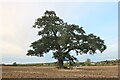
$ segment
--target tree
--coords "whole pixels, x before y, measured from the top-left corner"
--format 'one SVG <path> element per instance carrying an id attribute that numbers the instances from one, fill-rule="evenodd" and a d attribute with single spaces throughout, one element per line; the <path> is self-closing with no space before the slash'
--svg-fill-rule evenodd
<path id="1" fill-rule="evenodd" d="M 86 66 L 90 66 L 91 64 L 91 59 L 87 59 L 85 63 Z"/>
<path id="2" fill-rule="evenodd" d="M 79 27 L 78 25 L 73 24 L 69 24 L 65 22 L 57 16 L 55 12 L 53 11 L 46 11 L 43 16 L 37 19 L 36 20 L 34 26 L 33 24 L 33 28 L 37 28 L 39 31 L 38 30 L 38 35 L 40 36 L 39 40 L 36 41 L 32 43 L 31 44 L 32 49 L 28 50 L 27 55 L 35 56 L 39 56 L 40 57 L 44 56 L 44 53 L 49 53 L 49 51 L 52 51 L 53 53 L 53 58 L 54 58 L 58 60 L 58 64 L 60 68 L 62 68 L 64 67 L 63 62 L 66 61 L 70 61 L 68 62 L 73 63 L 78 60 L 77 59 L 77 58 L 70 54 L 71 51 L 75 51 L 77 55 L 82 54 L 87 54 L 87 53 L 91 54 L 95 54 L 97 50 L 101 52 L 101 53 L 106 49 L 106 45 L 104 44 L 104 40 L 100 39 L 100 38 L 93 34 L 89 34 L 87 35 L 85 31 L 84 32 L 83 27 Z"/>
<path id="3" fill-rule="evenodd" d="M 13 66 L 17 66 L 17 63 L 15 62 L 14 61 Z"/>

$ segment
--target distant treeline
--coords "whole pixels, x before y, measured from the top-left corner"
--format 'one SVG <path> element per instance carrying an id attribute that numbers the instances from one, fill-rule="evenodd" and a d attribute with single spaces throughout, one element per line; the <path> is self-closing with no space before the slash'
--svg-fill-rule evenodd
<path id="1" fill-rule="evenodd" d="M 82 66 L 107 66 L 118 65 L 120 62 L 120 60 L 116 59 L 117 60 L 108 60 L 97 62 L 92 62 L 90 61 L 92 60 L 88 59 L 84 62 L 74 62 L 76 63 L 71 66 L 75 66 L 77 67 Z M 0 64 L 0 65 L 5 66 L 57 66 L 57 62 L 49 63 L 41 63 L 27 64 L 18 64 L 15 62 L 12 64 L 7 65 L 9 64 Z M 68 62 L 66 62 L 65 61 L 64 66 L 70 66 Z"/>

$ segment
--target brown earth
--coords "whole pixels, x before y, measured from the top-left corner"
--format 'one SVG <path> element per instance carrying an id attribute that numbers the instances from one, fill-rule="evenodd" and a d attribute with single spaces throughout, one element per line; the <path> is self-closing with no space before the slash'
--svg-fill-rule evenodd
<path id="1" fill-rule="evenodd" d="M 2 78 L 117 78 L 118 76 L 118 66 L 87 66 L 77 67 L 71 70 L 62 69 L 58 69 L 54 67 L 48 67 L 32 66 L 2 66 Z"/>

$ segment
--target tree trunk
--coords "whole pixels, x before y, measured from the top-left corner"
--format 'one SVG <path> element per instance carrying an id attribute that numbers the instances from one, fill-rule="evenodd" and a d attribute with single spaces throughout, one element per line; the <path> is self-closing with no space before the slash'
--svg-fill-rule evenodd
<path id="1" fill-rule="evenodd" d="M 64 68 L 63 61 L 63 57 L 62 56 L 63 52 L 62 54 L 61 49 L 59 45 L 58 48 L 58 67 L 60 68 Z"/>
<path id="2" fill-rule="evenodd" d="M 58 59 L 58 64 L 59 68 L 64 68 L 63 61 L 62 59 Z"/>

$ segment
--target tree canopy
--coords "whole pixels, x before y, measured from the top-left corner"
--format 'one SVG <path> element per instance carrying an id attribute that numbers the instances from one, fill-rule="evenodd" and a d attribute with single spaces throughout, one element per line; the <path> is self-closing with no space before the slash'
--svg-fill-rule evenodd
<path id="1" fill-rule="evenodd" d="M 36 19 L 35 24 L 34 23 L 33 28 L 37 28 L 39 31 L 38 30 L 38 35 L 40 36 L 39 40 L 36 41 L 32 43 L 31 44 L 32 49 L 30 50 L 28 50 L 27 55 L 36 56 L 40 56 L 40 57 L 44 56 L 45 53 L 49 53 L 49 51 L 52 51 L 53 53 L 53 58 L 57 59 L 59 64 L 59 67 L 63 67 L 63 61 L 70 61 L 68 62 L 73 63 L 78 60 L 77 59 L 77 58 L 70 54 L 71 51 L 75 51 L 77 55 L 88 54 L 86 53 L 93 54 L 98 53 L 95 51 L 100 51 L 102 53 L 106 48 L 106 46 L 104 42 L 101 38 L 96 36 L 97 35 L 91 34 L 86 34 L 86 33 L 83 29 L 83 27 L 81 27 L 78 25 L 73 24 L 69 24 L 58 17 L 54 11 L 46 11 L 42 17 Z"/>

